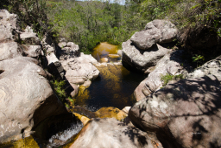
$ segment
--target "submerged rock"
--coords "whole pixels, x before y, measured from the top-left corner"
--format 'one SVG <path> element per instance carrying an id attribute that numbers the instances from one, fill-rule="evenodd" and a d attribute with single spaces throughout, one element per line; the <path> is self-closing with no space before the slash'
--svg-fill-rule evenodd
<path id="1" fill-rule="evenodd" d="M 177 82 L 168 84 L 167 86 L 162 89 L 139 101 L 132 107 L 129 113 L 129 116 L 133 124 L 139 127 L 145 131 L 152 131 L 157 133 L 157 137 L 162 143 L 164 147 L 169 147 L 174 148 L 181 147 L 179 148 L 196 147 L 221 147 L 221 99 L 220 101 L 221 93 L 220 89 L 221 87 L 220 83 L 221 81 L 220 76 L 221 66 L 221 58 L 219 57 L 215 59 L 208 62 L 194 72 L 189 75 L 188 79 L 184 79 Z"/>
<path id="2" fill-rule="evenodd" d="M 102 107 L 102 108 L 95 112 L 96 117 L 101 118 L 114 118 L 120 121 L 126 118 L 127 116 L 127 114 L 119 109 L 114 107 Z"/>
<path id="3" fill-rule="evenodd" d="M 154 148 L 157 146 L 160 148 L 162 148 L 161 143 L 158 141 L 149 137 L 146 133 L 136 128 L 129 126 L 127 126 L 113 118 L 99 119 L 96 118 L 88 122 L 88 123 L 81 131 L 77 139 L 70 147 L 71 148 L 80 148 L 78 147 L 85 148 L 93 147 L 100 148 L 135 148 L 139 147 L 146 148 Z"/>

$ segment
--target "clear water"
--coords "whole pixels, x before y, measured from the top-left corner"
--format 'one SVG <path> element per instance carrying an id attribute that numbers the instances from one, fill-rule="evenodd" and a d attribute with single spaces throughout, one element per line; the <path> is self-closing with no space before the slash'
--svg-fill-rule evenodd
<path id="1" fill-rule="evenodd" d="M 145 75 L 142 74 L 129 71 L 121 65 L 110 64 L 113 62 L 111 61 L 108 62 L 112 62 L 106 65 L 108 66 L 101 66 L 97 67 L 100 72 L 100 74 L 98 78 L 92 82 L 91 86 L 89 88 L 81 90 L 77 97 L 76 97 L 74 105 L 77 105 L 82 106 L 86 108 L 91 111 L 95 111 L 101 108 L 102 107 L 110 107 L 110 106 L 119 108 L 120 109 L 124 108 L 126 106 L 130 106 L 134 104 L 135 102 L 132 95 L 135 89 L 144 78 L 145 80 Z M 102 53 L 117 53 L 116 46 L 110 46 L 110 44 L 106 43 L 101 43 L 103 44 L 97 46 L 93 54 L 94 56 L 95 54 L 98 61 L 101 56 L 106 56 Z M 111 47 L 113 47 L 112 50 L 114 51 L 111 51 Z M 107 48 L 104 47 L 107 46 Z M 107 51 L 104 50 L 107 49 Z M 105 55 L 108 56 L 108 54 Z"/>

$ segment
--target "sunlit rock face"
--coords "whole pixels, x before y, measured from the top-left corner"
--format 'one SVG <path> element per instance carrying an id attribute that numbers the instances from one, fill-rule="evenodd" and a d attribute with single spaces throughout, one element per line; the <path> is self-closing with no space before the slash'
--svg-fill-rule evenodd
<path id="1" fill-rule="evenodd" d="M 85 148 L 93 147 L 100 148 L 135 148 L 139 147 L 146 148 L 153 148 L 157 147 L 162 148 L 162 147 L 161 143 L 157 140 L 148 136 L 147 133 L 143 132 L 140 130 L 134 127 L 128 126 L 120 122 L 113 118 L 109 118 L 101 119 L 96 118 L 89 122 L 88 123 L 81 131 L 79 135 L 77 140 L 69 147 L 72 148 L 80 148 L 78 147 Z"/>
<path id="2" fill-rule="evenodd" d="M 123 54 L 122 58 L 122 62 L 124 66 L 130 69 L 134 69 L 139 71 L 144 72 L 150 67 L 155 66 L 160 59 L 166 54 L 171 52 L 171 50 L 163 47 L 158 44 L 153 46 L 147 51 L 143 51 L 139 49 L 132 44 L 132 41 L 129 40 L 123 43 L 122 44 Z"/>
<path id="3" fill-rule="evenodd" d="M 99 74 L 99 73 L 98 69 L 91 63 L 97 63 L 97 61 L 90 55 L 85 55 L 84 53 L 80 53 L 80 56 L 72 58 L 70 58 L 66 60 L 62 60 L 61 63 L 65 71 L 66 71 L 65 76 L 69 83 L 74 84 L 83 84 L 87 81 L 89 80 L 93 80 L 97 78 Z"/>
<path id="4" fill-rule="evenodd" d="M 53 91 L 45 77 L 47 76 L 44 70 L 36 64 L 38 61 L 31 58 L 23 57 L 18 57 L 8 60 L 4 60 L 0 62 L 0 70 L 2 71 L 0 79 L 0 101 L 1 99 L 0 110 L 1 114 L 0 115 L 1 118 L 0 123 L 0 142 L 2 142 L 14 139 L 19 139 L 25 136 L 29 136 L 32 132 L 32 128 L 49 116 L 67 113 L 66 109 L 64 107 L 59 100 L 53 93 Z M 50 105 L 50 109 L 48 108 Z"/>
<path id="5" fill-rule="evenodd" d="M 135 90 L 134 93 L 136 100 L 138 101 L 144 98 L 154 92 L 160 89 L 163 85 L 164 81 L 161 80 L 162 76 L 169 75 L 173 75 L 173 76 L 181 74 L 179 75 L 183 75 L 185 72 L 187 73 L 181 65 L 180 63 L 185 63 L 183 62 L 182 61 L 182 57 L 181 59 L 183 52 L 181 51 L 175 51 L 170 54 L 166 54 L 163 58 L 158 61 L 156 66 L 150 68 L 153 68 L 150 70 L 149 68 L 149 73 L 147 78 L 140 83 Z"/>
<path id="6" fill-rule="evenodd" d="M 221 93 L 220 89 L 221 87 L 221 81 L 220 76 L 221 66 L 221 56 L 206 63 L 201 67 L 197 69 L 192 73 L 189 74 L 187 79 L 180 80 L 180 81 L 167 84 L 164 88 L 159 90 L 143 99 L 137 102 L 131 109 L 129 113 L 129 116 L 134 125 L 138 126 L 145 131 L 152 131 L 156 132 L 159 139 L 163 143 L 164 147 L 181 148 L 194 147 L 198 148 L 203 147 L 221 147 L 221 99 L 220 101 Z"/>
<path id="7" fill-rule="evenodd" d="M 68 113 L 64 106 L 54 93 L 47 79 L 48 73 L 38 65 L 39 61 L 35 59 L 42 54 L 42 49 L 40 45 L 40 40 L 28 25 L 24 31 L 17 30 L 17 15 L 11 14 L 6 10 L 0 10 L 0 84 L 0 144 L 17 140 L 17 143 L 23 143 L 18 140 L 27 137 L 34 133 L 41 133 L 42 135 L 46 135 L 48 131 L 42 129 L 50 126 L 52 122 L 45 122 L 48 118 L 52 117 L 56 118 L 56 122 L 63 121 L 63 117 L 67 115 L 70 120 L 74 119 L 72 114 Z M 16 42 L 14 42 L 21 39 L 22 45 Z M 35 148 L 35 144 L 31 142 Z M 41 124 L 40 128 L 37 127 Z M 28 141 L 27 146 L 28 148 Z"/>

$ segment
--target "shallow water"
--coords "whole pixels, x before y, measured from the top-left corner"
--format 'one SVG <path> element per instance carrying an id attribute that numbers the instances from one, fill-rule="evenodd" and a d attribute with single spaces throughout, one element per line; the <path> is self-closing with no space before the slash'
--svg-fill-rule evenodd
<path id="1" fill-rule="evenodd" d="M 110 107 L 108 106 L 116 107 L 120 109 L 121 109 L 126 106 L 130 106 L 134 104 L 136 102 L 133 98 L 132 94 L 135 89 L 139 84 L 145 77 L 145 75 L 139 73 L 131 72 L 129 71 L 120 64 L 120 65 L 111 64 L 112 60 L 111 63 L 107 64 L 107 66 L 101 66 L 97 67 L 100 72 L 100 74 L 98 78 L 92 82 L 91 86 L 89 88 L 85 89 L 84 87 L 80 87 L 80 91 L 78 95 L 75 100 L 75 105 L 83 106 L 87 109 L 91 111 L 95 111 L 101 108 L 102 107 Z M 105 54 L 102 53 L 117 53 L 116 46 L 112 45 L 113 46 L 114 46 L 111 51 L 111 45 L 105 42 L 106 43 L 102 43 L 96 47 L 94 52 L 93 55 L 96 55 L 95 59 L 100 60 L 98 59 Z M 105 50 L 105 46 L 107 46 L 107 50 Z M 105 55 L 108 56 L 108 54 Z"/>
<path id="2" fill-rule="evenodd" d="M 127 106 L 132 106 L 136 102 L 133 98 L 132 94 L 135 89 L 144 78 L 145 80 L 145 75 L 129 71 L 120 64 L 114 64 L 111 62 L 118 62 L 121 60 L 118 58 L 112 59 L 108 58 L 109 62 L 106 66 L 101 66 L 97 67 L 100 72 L 100 74 L 98 78 L 92 82 L 91 86 L 88 88 L 81 86 L 78 95 L 75 99 L 74 105 L 76 106 L 78 105 L 84 107 L 85 111 L 83 112 L 88 112 L 91 116 L 103 118 L 106 117 L 114 117 L 119 120 L 124 119 L 124 115 L 120 113 L 119 109 L 121 109 Z M 63 147 L 65 148 L 70 146 L 74 141 L 77 137 L 77 135 L 84 125 L 81 123 L 74 123 L 70 127 L 58 133 L 56 133 L 47 141 L 42 141 L 38 139 L 35 139 L 31 136 L 21 140 L 19 140 L 13 143 L 9 143 L 4 146 L 8 147 L 27 147 L 27 148 L 31 147 L 42 148 Z M 116 54 L 118 49 L 117 50 L 117 46 L 109 44 L 105 42 L 106 43 L 102 43 L 96 47 L 94 53 L 92 54 L 99 62 L 102 57 L 108 57 L 108 54 Z M 101 108 L 103 107 L 110 107 L 108 108 Z M 93 113 L 87 111 L 89 111 L 95 112 Z"/>
<path id="3" fill-rule="evenodd" d="M 109 53 L 110 54 L 116 54 L 118 50 L 118 46 L 117 45 L 113 45 L 106 42 L 103 42 L 101 43 L 94 48 L 93 51 L 92 56 L 96 58 L 98 61 L 99 62 L 101 62 L 102 58 L 107 57 Z"/>

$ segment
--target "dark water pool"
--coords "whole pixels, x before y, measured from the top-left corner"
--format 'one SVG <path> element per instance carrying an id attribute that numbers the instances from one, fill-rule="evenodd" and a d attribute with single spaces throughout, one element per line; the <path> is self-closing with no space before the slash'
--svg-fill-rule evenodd
<path id="1" fill-rule="evenodd" d="M 79 93 L 75 100 L 75 105 L 83 106 L 89 110 L 91 111 L 95 111 L 101 108 L 102 107 L 110 107 L 108 106 L 116 107 L 120 109 L 121 109 L 126 106 L 130 106 L 134 104 L 135 102 L 132 95 L 135 89 L 139 84 L 145 77 L 145 75 L 129 71 L 121 65 L 107 64 L 107 66 L 96 67 L 100 70 L 100 75 L 97 79 L 93 81 L 90 87 Z"/>

